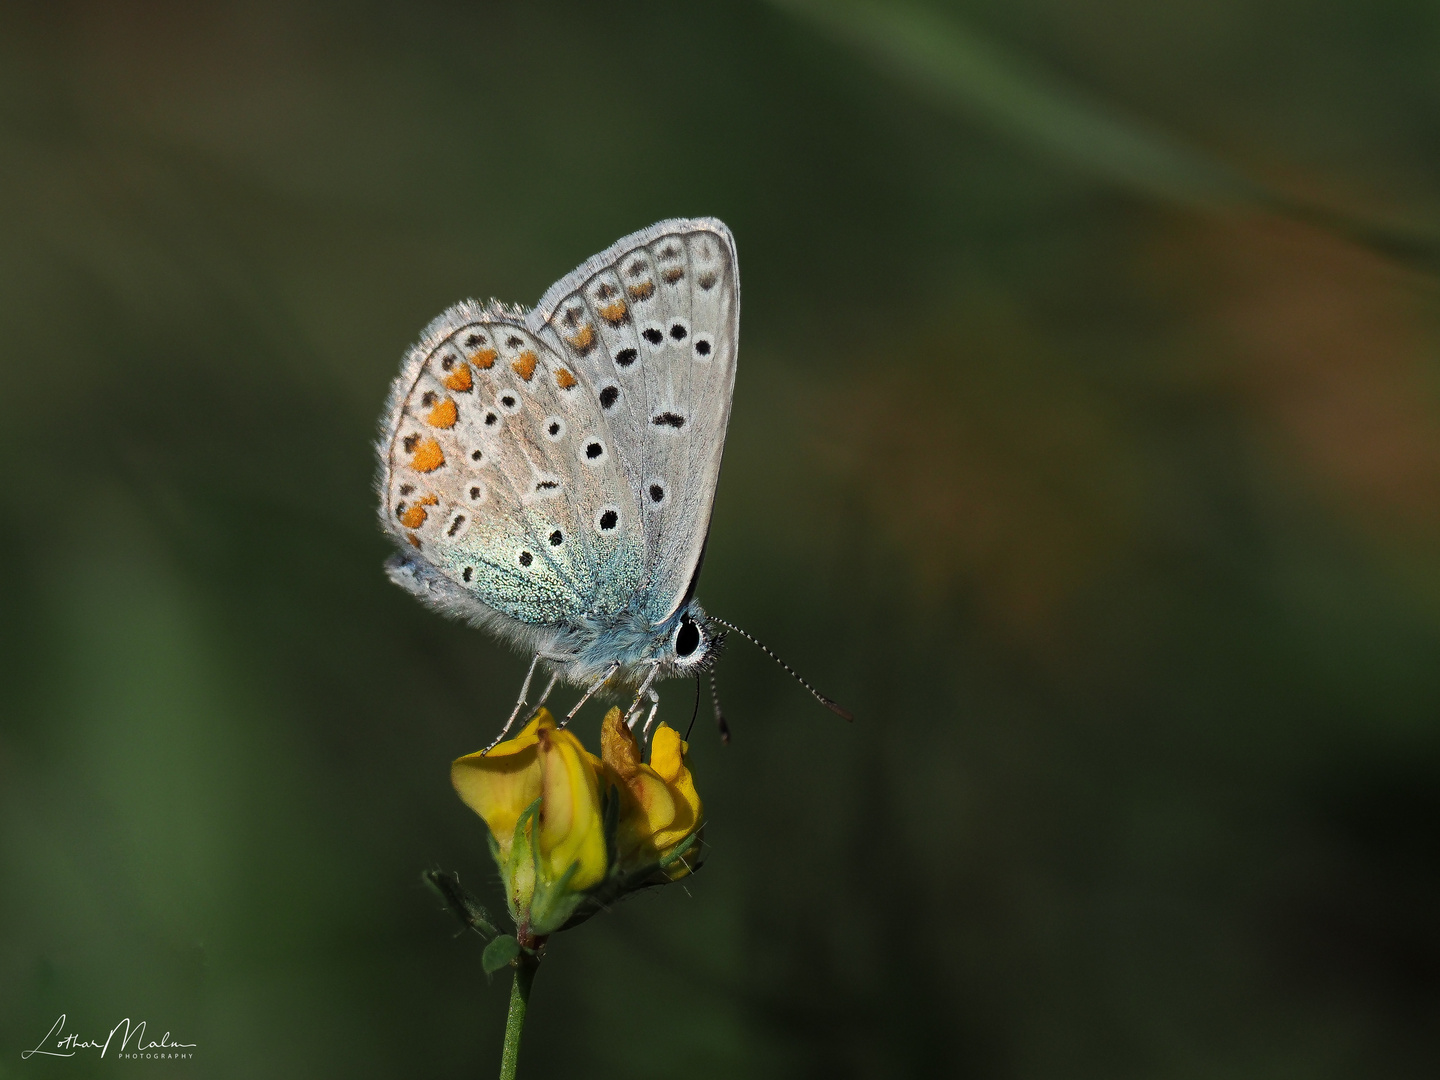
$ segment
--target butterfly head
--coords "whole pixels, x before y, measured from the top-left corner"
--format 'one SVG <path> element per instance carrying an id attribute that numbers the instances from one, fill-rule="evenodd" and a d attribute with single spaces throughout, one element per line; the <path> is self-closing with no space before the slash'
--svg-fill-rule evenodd
<path id="1" fill-rule="evenodd" d="M 659 657 L 673 675 L 680 676 L 694 675 L 711 667 L 718 657 L 723 647 L 725 631 L 705 614 L 698 604 L 692 600 L 684 606 L 668 625 L 665 638 L 659 650 Z"/>

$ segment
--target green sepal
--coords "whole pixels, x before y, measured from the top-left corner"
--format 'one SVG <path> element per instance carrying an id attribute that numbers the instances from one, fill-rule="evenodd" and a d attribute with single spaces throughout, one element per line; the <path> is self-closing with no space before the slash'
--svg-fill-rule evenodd
<path id="1" fill-rule="evenodd" d="M 515 937 L 510 935 L 499 935 L 489 942 L 482 955 L 482 968 L 488 976 L 510 965 L 521 954 L 521 945 Z"/>
<path id="2" fill-rule="evenodd" d="M 610 873 L 605 880 L 585 894 L 582 904 L 576 905 L 566 921 L 552 932 L 567 930 L 579 925 L 603 910 L 607 910 L 627 894 L 672 883 L 664 871 L 700 843 L 700 826 L 695 832 L 688 836 L 663 858 L 626 872 L 612 861 Z M 691 869 L 692 874 L 701 869 L 698 861 Z"/>
<path id="3" fill-rule="evenodd" d="M 570 883 L 579 869 L 578 862 L 571 865 L 557 881 L 547 882 L 541 871 L 541 854 L 539 848 L 539 831 L 536 824 L 542 801 L 538 798 L 520 816 L 516 824 L 509 862 L 501 867 L 503 877 L 512 890 L 507 900 L 512 917 L 517 925 L 525 924 L 533 935 L 542 937 L 556 930 L 567 921 L 585 895 L 570 891 Z"/>
<path id="4" fill-rule="evenodd" d="M 698 841 L 702 825 L 689 835 L 668 854 L 662 857 L 658 862 L 659 868 L 663 870 L 667 869 L 686 854 Z M 692 873 L 699 868 L 700 863 L 690 869 Z"/>
<path id="5" fill-rule="evenodd" d="M 506 864 L 496 860 L 507 889 L 507 905 L 513 921 L 518 925 L 526 920 L 528 911 L 532 905 L 538 870 L 538 831 L 534 826 L 540 810 L 541 799 L 537 798 L 520 814 L 515 826 L 510 853 Z M 498 853 L 498 844 L 491 850 Z"/>
<path id="6" fill-rule="evenodd" d="M 586 899 L 587 894 L 570 891 L 569 884 L 579 869 L 579 861 L 571 864 L 560 878 L 552 883 L 545 883 L 537 873 L 537 883 L 530 907 L 530 930 L 537 936 L 546 936 L 564 926 L 578 905 Z"/>

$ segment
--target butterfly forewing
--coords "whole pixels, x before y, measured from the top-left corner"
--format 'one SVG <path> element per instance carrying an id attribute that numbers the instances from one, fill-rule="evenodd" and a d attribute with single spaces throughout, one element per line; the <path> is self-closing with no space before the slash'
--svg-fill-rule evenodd
<path id="1" fill-rule="evenodd" d="M 543 337 L 557 341 L 593 391 L 608 421 L 639 518 L 639 534 L 634 541 L 645 568 L 641 609 L 653 624 L 665 621 L 686 597 L 703 549 L 719 470 L 734 383 L 739 307 L 738 273 L 732 237 L 719 221 L 667 221 L 624 239 L 554 286 L 531 317 L 543 320 Z"/>
<path id="2" fill-rule="evenodd" d="M 538 328 L 539 337 L 550 343 L 576 374 L 580 384 L 577 393 L 577 409 L 583 404 L 591 431 L 603 436 L 610 466 L 616 470 L 624 490 L 595 510 L 599 527 L 595 530 L 598 574 L 595 584 L 596 612 L 609 615 L 629 607 L 640 585 L 646 560 L 641 513 L 635 495 L 638 483 L 628 448 L 636 445 L 643 404 L 643 374 L 636 360 L 639 351 L 632 320 L 615 274 L 601 271 L 580 290 L 562 298 L 550 320 Z"/>

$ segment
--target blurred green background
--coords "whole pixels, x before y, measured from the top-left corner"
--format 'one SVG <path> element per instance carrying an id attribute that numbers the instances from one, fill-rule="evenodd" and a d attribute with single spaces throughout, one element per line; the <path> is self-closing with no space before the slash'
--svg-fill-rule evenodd
<path id="1" fill-rule="evenodd" d="M 512 703 L 525 663 L 482 635 L 434 616 L 384 580 L 371 489 L 374 422 L 402 351 L 430 318 L 464 295 L 533 303 L 548 284 L 620 235 L 671 215 L 718 215 L 737 235 L 744 288 L 741 370 L 701 600 L 768 642 L 860 718 L 840 724 L 754 650 L 734 643 L 719 670 L 735 743 L 722 749 L 703 710 L 691 748 L 714 847 L 704 873 L 556 939 L 537 983 L 520 1071 L 530 1077 L 1433 1077 L 1440 1068 L 1440 370 L 1440 6 L 1412 0 L 971 1 L 906 7 L 867 4 L 9 3 L 0 9 L 0 450 L 11 491 L 0 503 L 0 1076 L 86 1077 L 121 1069 L 219 1077 L 493 1076 L 508 992 L 418 879 L 437 865 L 498 900 L 481 824 L 450 791 L 447 762 L 486 743 Z M 63 1011 L 79 1034 L 100 1035 L 126 1015 L 199 1044 L 193 1064 L 19 1058 Z M 689 718 L 691 686 L 672 682 L 664 700 L 672 722 Z"/>

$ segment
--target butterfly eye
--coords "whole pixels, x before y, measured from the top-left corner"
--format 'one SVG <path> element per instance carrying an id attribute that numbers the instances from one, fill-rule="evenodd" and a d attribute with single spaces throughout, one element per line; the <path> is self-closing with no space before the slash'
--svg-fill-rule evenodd
<path id="1" fill-rule="evenodd" d="M 674 645 L 677 657 L 687 658 L 693 655 L 699 647 L 701 642 L 701 633 L 699 627 L 693 620 L 686 616 L 682 621 L 676 633 Z"/>

